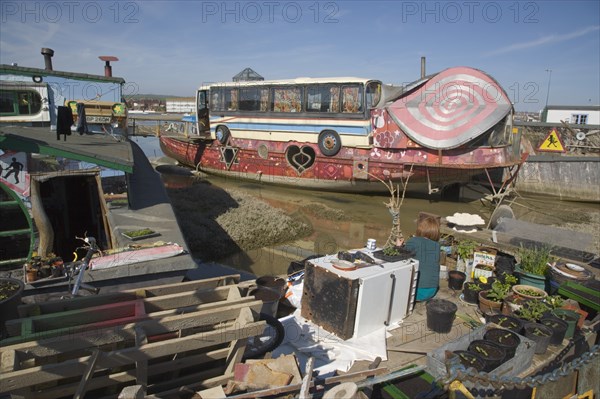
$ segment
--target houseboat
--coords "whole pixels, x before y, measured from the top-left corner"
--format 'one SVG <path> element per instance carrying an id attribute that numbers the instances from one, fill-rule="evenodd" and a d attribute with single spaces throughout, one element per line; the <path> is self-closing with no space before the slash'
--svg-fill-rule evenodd
<path id="1" fill-rule="evenodd" d="M 210 174 L 320 190 L 359 192 L 388 190 L 380 181 L 399 181 L 410 178 L 411 184 L 425 183 L 429 193 L 437 192 L 457 183 L 469 182 L 475 175 L 492 176 L 521 164 L 518 131 L 513 130 L 513 108 L 504 90 L 492 77 L 479 70 L 467 67 L 454 67 L 419 79 L 405 86 L 392 86 L 375 79 L 359 78 L 303 78 L 283 80 L 220 83 L 199 87 L 196 95 L 197 109 L 195 134 L 164 134 L 160 140 L 163 152 L 181 163 Z"/>
<path id="2" fill-rule="evenodd" d="M 116 286 L 119 280 L 156 281 L 169 275 L 180 282 L 187 270 L 196 268 L 196 264 L 189 254 L 164 186 L 141 149 L 127 138 L 127 109 L 122 97 L 125 79 L 113 76 L 110 64 L 116 57 L 99 57 L 106 62 L 104 75 L 57 71 L 52 68 L 52 49 L 42 49 L 46 65 L 44 69 L 0 64 L 1 111 L 0 116 L 0 177 L 0 270 L 22 269 L 28 288 L 52 290 L 68 283 L 66 275 L 59 272 L 53 277 L 40 272 L 29 275 L 25 269 L 46 264 L 55 257 L 66 263 L 85 255 L 81 238 L 92 237 L 104 256 L 93 259 L 85 281 L 98 286 Z"/>

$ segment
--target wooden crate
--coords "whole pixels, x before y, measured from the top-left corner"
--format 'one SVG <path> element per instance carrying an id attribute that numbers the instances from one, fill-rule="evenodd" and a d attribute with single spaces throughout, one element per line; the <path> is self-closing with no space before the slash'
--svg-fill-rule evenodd
<path id="1" fill-rule="evenodd" d="M 38 398 L 83 397 L 84 393 L 92 397 L 117 397 L 122 388 L 129 385 L 142 385 L 148 394 L 158 394 L 187 386 L 191 389 L 202 389 L 223 384 L 233 376 L 234 365 L 241 361 L 248 337 L 261 334 L 267 325 L 257 319 L 263 302 L 244 295 L 247 290 L 234 281 L 219 279 L 200 281 L 153 287 L 147 289 L 46 303 L 36 306 L 26 306 L 21 309 L 22 318 L 9 323 L 12 336 L 0 342 L 0 393 L 10 393 L 13 397 Z"/>

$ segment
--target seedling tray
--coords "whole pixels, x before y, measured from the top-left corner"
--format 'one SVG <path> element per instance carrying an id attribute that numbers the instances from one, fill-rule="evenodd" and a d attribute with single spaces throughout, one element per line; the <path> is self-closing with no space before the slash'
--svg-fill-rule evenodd
<path id="1" fill-rule="evenodd" d="M 149 229 L 141 229 L 139 230 L 135 230 L 123 232 L 122 235 L 127 238 L 134 241 L 158 236 L 161 234 Z"/>
<path id="2" fill-rule="evenodd" d="M 415 252 L 406 249 L 401 247 L 393 247 L 400 253 L 396 255 L 386 255 L 383 249 L 372 252 L 373 257 L 388 262 L 396 262 L 406 260 L 415 257 Z"/>

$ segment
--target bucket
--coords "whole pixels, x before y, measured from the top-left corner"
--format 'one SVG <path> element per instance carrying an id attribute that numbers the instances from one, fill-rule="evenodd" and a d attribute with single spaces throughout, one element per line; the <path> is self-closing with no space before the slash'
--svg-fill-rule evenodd
<path id="1" fill-rule="evenodd" d="M 267 288 L 259 287 L 249 292 L 249 295 L 254 296 L 257 300 L 261 300 L 263 303 L 260 313 L 263 313 L 270 316 L 276 317 L 277 315 L 278 306 L 281 295 L 277 291 Z"/>
<path id="2" fill-rule="evenodd" d="M 280 277 L 274 276 L 261 276 L 255 280 L 255 282 L 259 288 L 264 288 L 273 290 L 279 293 L 280 297 L 284 296 L 287 286 L 286 280 Z"/>
<path id="3" fill-rule="evenodd" d="M 450 289 L 457 290 L 461 290 L 466 278 L 466 274 L 460 271 L 454 270 L 448 272 L 448 286 Z"/>
<path id="4" fill-rule="evenodd" d="M 434 299 L 427 302 L 426 306 L 427 312 L 427 327 L 433 331 L 439 333 L 447 333 L 451 330 L 457 309 L 457 305 L 447 300 L 439 299 Z"/>

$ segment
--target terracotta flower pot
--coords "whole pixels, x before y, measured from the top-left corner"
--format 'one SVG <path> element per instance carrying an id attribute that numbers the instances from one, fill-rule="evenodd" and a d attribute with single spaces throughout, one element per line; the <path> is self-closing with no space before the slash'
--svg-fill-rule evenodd
<path id="1" fill-rule="evenodd" d="M 502 306 L 502 302 L 494 301 L 487 298 L 488 290 L 484 290 L 479 292 L 479 308 L 483 314 L 489 314 L 500 313 Z"/>
<path id="2" fill-rule="evenodd" d="M 520 284 L 519 285 L 515 285 L 511 287 L 512 291 L 517 295 L 523 298 L 530 299 L 537 299 L 542 300 L 548 296 L 547 292 L 542 289 L 532 286 Z"/>

